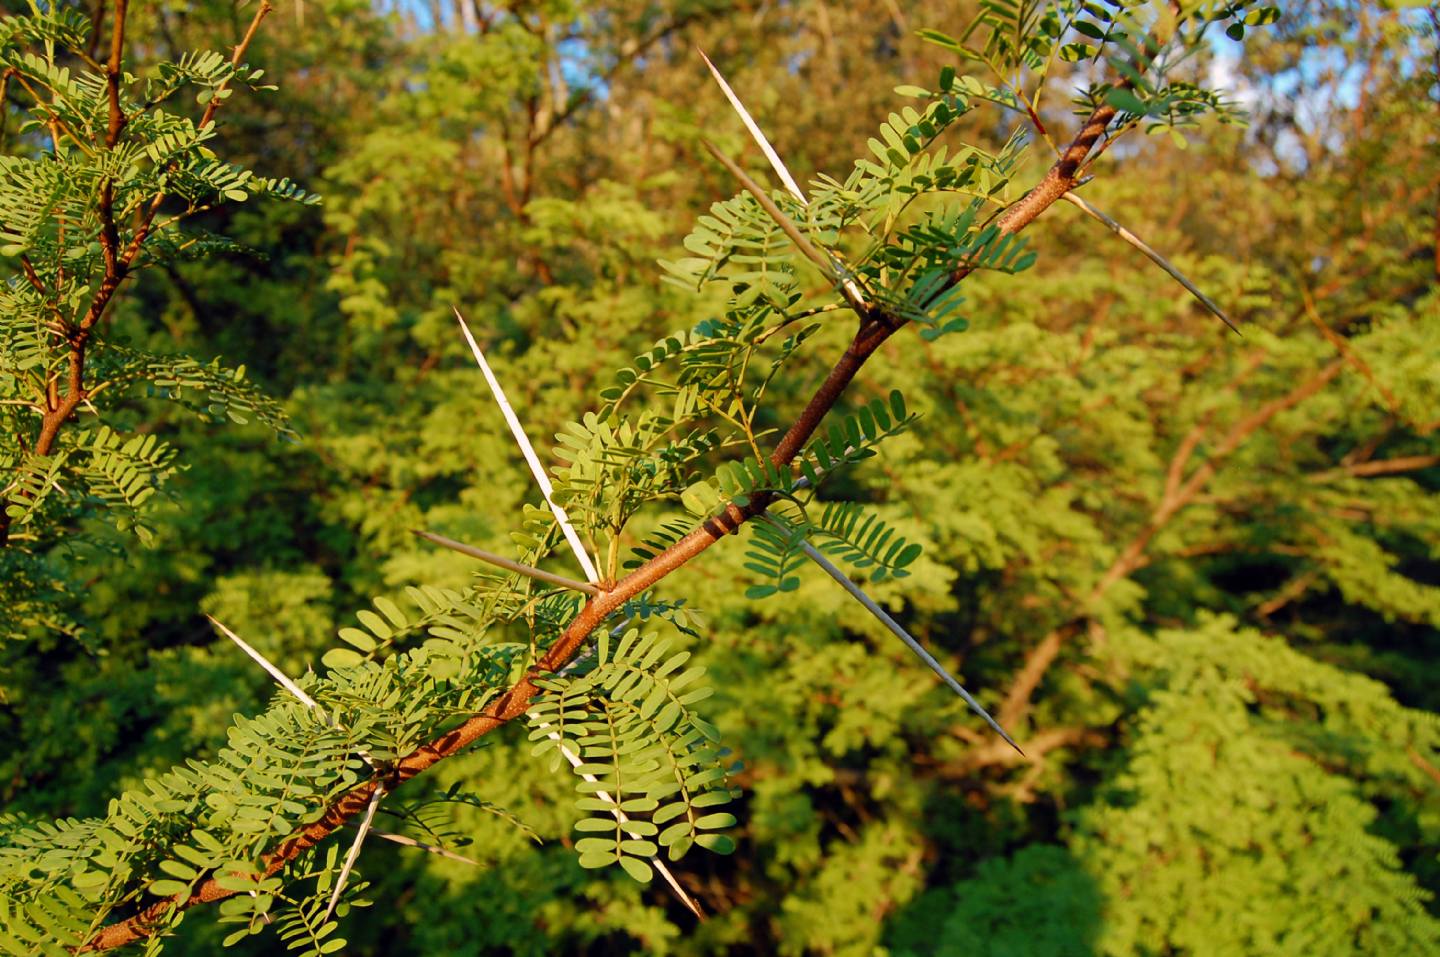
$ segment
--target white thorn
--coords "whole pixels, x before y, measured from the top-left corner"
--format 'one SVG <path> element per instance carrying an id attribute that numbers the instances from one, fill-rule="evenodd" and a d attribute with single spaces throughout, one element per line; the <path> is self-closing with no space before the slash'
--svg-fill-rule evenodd
<path id="1" fill-rule="evenodd" d="M 1162 255 L 1122 225 L 1074 193 L 1066 191 L 1062 198 L 1103 224 L 1117 235 L 1140 251 L 1184 288 L 1210 312 L 1238 335 L 1244 336 L 1218 305 Z"/>
<path id="2" fill-rule="evenodd" d="M 322 924 L 328 921 L 336 906 L 357 858 L 364 840 L 369 831 L 379 803 L 385 792 L 383 787 L 377 786 L 372 795 L 365 814 L 355 838 L 349 850 L 329 900 Z"/>
<path id="3" fill-rule="evenodd" d="M 650 863 L 661 875 L 681 902 L 697 916 L 703 920 L 703 914 L 697 905 L 685 891 L 664 863 L 656 856 L 651 856 Z M 613 805 L 611 813 L 622 825 L 630 819 L 619 807 L 618 802 L 606 791 L 597 791 L 596 796 L 605 802 Z M 582 763 L 562 742 L 559 745 L 560 753 L 577 769 Z M 597 783 L 597 778 L 587 773 L 581 773 L 581 778 L 590 783 Z M 552 740 L 562 741 L 558 732 L 550 731 L 546 736 Z M 541 724 L 542 729 L 550 726 Z"/>
<path id="4" fill-rule="evenodd" d="M 697 916 L 703 920 L 703 914 L 697 905 L 684 890 L 664 863 L 656 856 L 652 856 L 650 860 L 653 866 L 661 875 L 681 902 Z M 559 752 L 577 769 L 582 762 L 565 745 L 557 732 L 549 731 L 546 737 L 559 743 Z M 600 799 L 614 806 L 612 813 L 623 825 L 629 818 L 619 809 L 618 804 L 607 792 L 601 791 L 596 793 Z M 634 618 L 626 618 L 610 632 L 612 637 L 619 636 L 631 623 Z M 578 657 L 562 674 L 568 674 L 584 660 Z M 597 784 L 597 779 L 590 774 L 582 773 L 581 777 L 588 782 Z M 550 724 L 539 724 L 542 730 L 550 728 Z"/>
<path id="5" fill-rule="evenodd" d="M 308 707 L 321 715 L 332 728 L 341 729 L 340 725 L 332 716 L 328 715 L 318 703 L 301 689 L 281 670 L 217 619 L 207 614 L 205 617 L 219 630 L 261 666 L 281 686 Z M 361 748 L 355 752 L 373 769 L 374 764 L 367 752 Z"/>
<path id="6" fill-rule="evenodd" d="M 702 50 L 697 50 L 730 103 L 760 148 L 784 186 L 803 207 L 808 206 L 808 201 L 794 178 L 769 141 L 719 70 Z M 827 250 L 826 254 L 841 277 L 842 282 L 854 301 L 863 305 L 866 301 L 861 289 L 844 265 L 835 255 Z"/>
<path id="7" fill-rule="evenodd" d="M 204 616 L 228 638 L 263 668 L 281 686 L 308 707 L 324 714 L 320 705 L 297 685 L 281 670 L 227 627 L 212 616 L 208 615 Z"/>
<path id="8" fill-rule="evenodd" d="M 807 540 L 801 539 L 801 546 L 807 556 L 819 566 L 901 641 L 956 693 L 976 713 L 1013 748 L 1023 756 L 1023 752 L 1011 737 L 988 712 L 928 651 L 882 608 L 837 567 Z M 765 515 L 766 519 L 783 531 L 787 528 L 769 515 Z"/>
<path id="9" fill-rule="evenodd" d="M 417 841 L 407 836 L 377 831 L 373 831 L 374 836 L 389 841 L 406 846 L 415 847 L 424 851 L 478 867 L 482 865 L 477 861 L 441 847 L 427 844 Z"/>
<path id="10" fill-rule="evenodd" d="M 599 582 L 599 574 L 564 509 L 552 500 L 553 487 L 518 418 L 458 308 L 452 306 L 463 333 L 502 413 L 532 473 L 589 582 Z"/>
<path id="11" fill-rule="evenodd" d="M 748 111 L 718 69 L 703 51 L 696 48 L 727 98 L 789 192 L 804 206 L 807 202 L 805 195 Z"/>

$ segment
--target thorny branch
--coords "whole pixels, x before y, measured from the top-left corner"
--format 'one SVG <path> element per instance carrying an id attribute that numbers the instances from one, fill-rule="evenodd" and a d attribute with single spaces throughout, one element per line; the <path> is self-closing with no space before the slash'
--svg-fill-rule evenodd
<path id="1" fill-rule="evenodd" d="M 682 567 L 771 504 L 770 497 L 760 493 L 744 507 L 730 505 L 725 512 L 706 521 L 599 596 L 590 600 L 525 676 L 482 711 L 401 759 L 386 780 L 374 779 L 346 793 L 327 809 L 321 818 L 280 843 L 264 859 L 264 874 L 270 876 L 364 812 L 377 789 L 392 790 L 525 713 L 539 691 L 535 681 L 562 669 L 576 655 L 587 638 L 628 601 Z M 854 337 L 771 454 L 770 461 L 777 468 L 789 467 L 865 363 L 907 320 L 878 308 L 862 319 Z M 1095 110 L 1039 184 L 1009 208 L 995 221 L 1002 234 L 1019 233 L 1077 184 L 1077 172 L 1117 111 L 1105 104 Z M 161 899 L 130 918 L 103 928 L 81 948 L 81 952 L 108 950 L 145 938 L 161 926 L 172 910 L 221 900 L 235 894 L 212 878 L 200 884 L 186 900 Z M 960 283 L 969 272 L 961 268 L 951 278 Z"/>

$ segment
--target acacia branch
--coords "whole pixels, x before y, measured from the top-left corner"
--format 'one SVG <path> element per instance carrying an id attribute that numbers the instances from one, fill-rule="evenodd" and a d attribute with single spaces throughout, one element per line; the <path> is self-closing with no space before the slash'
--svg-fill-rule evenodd
<path id="1" fill-rule="evenodd" d="M 55 396 L 43 418 L 34 454 L 47 456 L 52 450 L 60 429 L 86 398 L 84 378 L 87 345 L 91 334 L 127 276 L 147 236 L 164 196 L 157 194 L 140 220 L 129 245 L 122 253 L 114 212 L 113 182 L 108 178 L 101 182 L 97 206 L 101 224 L 100 239 L 103 267 L 102 278 L 79 325 L 68 332 L 67 391 L 63 397 Z M 120 97 L 120 89 L 123 78 L 123 47 L 127 0 L 116 0 L 115 19 L 109 60 L 106 67 L 109 113 L 105 145 L 110 150 L 117 145 L 127 122 Z M 234 50 L 232 69 L 238 67 L 261 22 L 272 8 L 268 0 L 262 1 L 246 33 Z M 228 88 L 228 80 L 215 91 L 200 122 L 202 127 L 211 123 L 222 99 L 219 94 Z"/>
<path id="2" fill-rule="evenodd" d="M 535 682 L 566 667 L 589 636 L 623 605 L 685 565 L 747 521 L 762 513 L 772 502 L 774 496 L 758 492 L 744 508 L 731 504 L 585 605 L 545 653 L 519 681 L 475 715 L 399 760 L 384 779 L 373 779 L 343 794 L 314 822 L 277 844 L 263 859 L 263 873 L 269 877 L 364 812 L 379 788 L 388 792 L 525 713 L 539 689 Z M 862 321 L 854 337 L 770 455 L 771 466 L 783 470 L 796 458 L 864 364 L 907 320 L 878 309 Z M 995 220 L 1002 235 L 1019 233 L 1075 185 L 1075 173 L 1116 113 L 1113 107 L 1103 105 L 1096 109 L 1040 183 Z M 103 928 L 78 949 L 80 953 L 120 947 L 152 935 L 173 911 L 228 898 L 237 892 L 221 886 L 213 877 L 201 883 L 186 899 L 162 899 L 129 918 Z M 952 275 L 952 282 L 961 282 L 970 270 L 963 266 Z"/>

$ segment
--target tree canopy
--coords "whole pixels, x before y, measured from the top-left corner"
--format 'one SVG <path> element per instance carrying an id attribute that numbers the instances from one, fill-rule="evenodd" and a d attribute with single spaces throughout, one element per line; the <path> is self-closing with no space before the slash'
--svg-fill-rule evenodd
<path id="1" fill-rule="evenodd" d="M 491 954 L 1161 955 L 1440 953 L 1440 147 L 1440 18 L 1418 5 L 864 0 L 439 3 L 330 0 L 54 3 L 10 4 L 0 26 L 0 298 L 0 731 L 0 952 Z"/>

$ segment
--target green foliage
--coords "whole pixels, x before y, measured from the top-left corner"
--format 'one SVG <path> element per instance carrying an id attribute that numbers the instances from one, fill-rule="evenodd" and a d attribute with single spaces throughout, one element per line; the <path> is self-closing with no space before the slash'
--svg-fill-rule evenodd
<path id="1" fill-rule="evenodd" d="M 255 194 L 312 204 L 318 200 L 286 179 L 269 179 L 219 159 L 207 144 L 216 136 L 213 107 L 198 122 L 166 105 L 182 89 L 198 90 L 198 103 L 217 105 L 240 84 L 256 90 L 261 71 L 233 64 L 217 53 L 188 53 L 156 66 L 156 77 L 143 82 L 120 67 L 103 67 L 86 53 L 91 26 L 85 16 L 68 7 L 47 5 L 7 19 L 0 38 L 7 88 L 21 93 L 15 146 L 0 162 L 0 252 L 12 272 L 0 285 L 0 430 L 8 439 L 0 454 L 0 545 L 12 555 L 29 552 L 28 571 L 12 580 L 10 598 L 19 615 L 4 625 L 4 637 L 19 638 L 56 621 L 38 608 L 65 587 L 37 573 L 44 551 L 62 541 L 72 547 L 81 537 L 76 525 L 97 518 L 148 543 L 152 537 L 149 500 L 177 470 L 173 447 L 152 435 L 120 433 L 131 385 L 207 414 L 244 423 L 248 414 L 283 434 L 292 434 L 280 405 L 245 382 L 244 367 L 233 370 L 180 355 L 151 354 L 114 343 L 103 323 L 114 294 L 131 274 L 236 245 L 213 235 L 182 233 L 181 222 L 227 202 L 243 202 Z M 84 413 L 107 416 L 105 423 L 71 417 Z M 27 560 L 9 557 L 7 564 L 25 566 Z"/>
<path id="2" fill-rule="evenodd" d="M 77 452 L 83 452 L 83 461 L 70 466 L 74 473 L 85 482 L 90 495 L 99 500 L 102 506 L 112 512 L 127 511 L 131 513 L 115 521 L 121 531 L 133 528 L 140 541 L 149 541 L 152 532 L 138 521 L 141 510 L 146 501 L 172 471 L 170 464 L 174 458 L 174 449 L 152 436 L 136 436 L 124 441 L 103 424 L 99 429 L 77 442 Z"/>
<path id="3" fill-rule="evenodd" d="M 802 548 L 808 530 L 802 525 L 793 525 L 775 519 L 771 521 L 754 523 L 750 529 L 751 545 L 745 556 L 749 559 L 745 567 L 763 577 L 762 583 L 750 586 L 746 592 L 746 598 L 757 599 L 784 592 L 794 591 L 799 585 L 799 578 L 794 574 L 807 561 Z"/>
<path id="4" fill-rule="evenodd" d="M 989 858 L 980 865 L 975 876 L 950 887 L 930 892 L 914 901 L 896 920 L 888 942 L 897 957 L 961 957 L 968 954 L 990 957 L 1012 954 L 1034 954 L 1049 957 L 1088 957 L 1095 953 L 1094 939 L 1101 924 L 1099 913 L 1102 901 L 1092 879 L 1063 847 L 1036 843 L 1008 857 Z"/>
<path id="5" fill-rule="evenodd" d="M 0 728 L 16 746 L 0 760 L 0 949 L 45 953 L 217 875 L 239 893 L 169 916 L 149 950 L 381 954 L 606 952 L 791 954 L 1417 952 L 1435 948 L 1436 818 L 1436 342 L 1432 245 L 1435 168 L 1423 16 L 1343 4 L 1274 15 L 1260 4 L 1183 5 L 1180 20 L 1146 4 L 813 4 L 482 5 L 412 19 L 346 0 L 315 0 L 271 14 L 256 46 L 285 90 L 224 99 L 223 128 L 196 122 L 217 94 L 262 80 L 217 53 L 236 41 L 232 7 L 205 2 L 131 10 L 131 35 L 159 65 L 128 64 L 121 94 L 136 118 L 108 151 L 103 74 L 83 59 L 90 20 L 76 9 L 3 21 L 10 66 L 3 228 L 47 290 L 30 283 L 15 249 L 0 320 L 0 484 L 14 511 L 0 555 L 0 633 Z M 389 791 L 394 764 L 502 703 L 584 605 L 581 596 L 416 541 L 425 527 L 572 577 L 572 560 L 455 333 L 451 303 L 461 306 L 533 438 L 565 504 L 607 587 L 728 506 L 769 505 L 748 531 L 616 607 L 530 707 L 530 738 L 503 730 Z M 1016 241 L 994 228 L 1094 107 L 1117 109 L 1083 194 L 1172 259 L 1243 326 L 1245 341 L 1227 340 L 1127 246 L 1059 204 Z M 84 402 L 43 457 L 33 454 L 53 372 L 65 398 L 66 346 L 50 322 L 80 323 L 105 270 L 97 198 L 106 176 L 134 214 L 168 176 L 163 209 L 86 352 Z M 807 256 L 750 192 L 716 204 L 718 170 L 695 169 L 701 135 L 764 170 L 723 98 L 698 86 L 693 45 L 712 52 L 807 190 L 765 194 L 819 256 Z M 804 574 L 804 542 L 843 563 L 1017 734 L 1025 760 L 991 739 L 825 576 Z M 855 330 L 853 287 L 869 306 L 912 323 L 876 354 L 790 469 L 769 456 Z M 354 827 L 265 877 L 259 856 L 313 823 L 329 801 L 377 781 L 388 786 L 333 918 L 324 921 Z M 317 703 L 307 709 L 208 627 L 201 610 L 232 627 Z M 695 923 L 650 872 L 663 859 L 712 916 Z M 326 193 L 323 211 L 288 183 L 246 174 L 257 158 Z M 77 103 L 55 148 L 46 123 L 53 87 Z M 240 356 L 277 401 L 208 357 Z M 923 43 L 889 24 L 940 25 Z M 382 839 L 388 830 L 465 860 Z M 120 247 L 135 239 L 133 214 L 116 221 Z M 134 552 L 124 522 L 155 544 Z M 1243 136 L 1233 100 L 1255 109 Z M 212 430 L 237 415 L 260 428 Z"/>
<path id="6" fill-rule="evenodd" d="M 1123 653 L 1149 674 L 1146 701 L 1135 722 L 1129 761 L 1096 802 L 1080 815 L 1074 845 L 1108 900 L 1100 951 L 1114 955 L 1166 948 L 1195 953 L 1427 953 L 1440 946 L 1440 923 L 1424 908 L 1430 897 L 1403 868 L 1393 844 L 1373 832 L 1378 814 L 1372 800 L 1416 800 L 1426 818 L 1440 813 L 1433 785 L 1406 750 L 1433 762 L 1440 751 L 1440 725 L 1433 716 L 1398 707 L 1380 684 L 1312 661 L 1274 641 L 1216 617 L 1189 631 L 1125 637 Z M 1265 902 L 1271 894 L 1298 897 L 1296 911 L 1277 910 Z M 1206 796 L 1201 802 L 1182 798 L 1198 791 Z"/>
<path id="7" fill-rule="evenodd" d="M 680 860 L 695 844 L 720 854 L 734 851 L 733 838 L 713 832 L 734 825 L 735 816 L 717 809 L 740 795 L 728 779 L 740 766 L 726 764 L 718 730 L 690 707 L 713 694 L 713 689 L 698 682 L 706 671 L 701 665 L 682 670 L 692 655 L 684 650 L 670 655 L 671 641 L 633 628 L 618 637 L 601 632 L 592 661 L 574 676 L 560 675 L 541 683 L 547 693 L 534 701 L 529 713 L 535 755 L 554 752 L 550 768 L 557 768 L 562 758 L 571 760 L 581 798 L 575 804 L 583 816 L 574 827 L 586 835 L 574 845 L 582 867 L 592 868 L 617 863 L 635 879 L 647 883 L 653 875 L 649 860 L 664 848 L 670 861 Z"/>
<path id="8" fill-rule="evenodd" d="M 919 543 L 908 543 L 904 536 L 896 535 L 895 529 L 873 514 L 866 514 L 860 506 L 848 503 L 827 503 L 815 530 L 821 542 L 818 549 L 837 557 L 862 571 L 869 570 L 870 581 L 878 583 L 889 578 L 904 578 L 910 574 L 906 569 L 922 554 Z"/>

